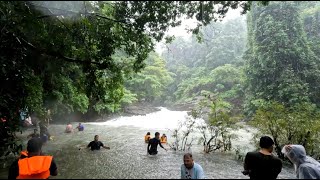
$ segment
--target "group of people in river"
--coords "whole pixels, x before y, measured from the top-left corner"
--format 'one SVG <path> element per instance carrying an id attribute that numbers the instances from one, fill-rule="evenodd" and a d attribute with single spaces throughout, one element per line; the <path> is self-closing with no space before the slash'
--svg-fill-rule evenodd
<path id="1" fill-rule="evenodd" d="M 74 132 L 74 130 L 79 129 L 77 130 L 79 131 L 84 131 L 84 125 L 80 123 L 79 124 L 75 129 L 73 129 L 73 127 L 71 123 L 69 122 L 66 127 L 65 132 L 66 133 L 70 133 Z"/>
<path id="2" fill-rule="evenodd" d="M 166 144 L 167 142 L 167 137 L 164 133 L 160 138 L 160 142 Z M 147 133 L 144 138 L 145 139 L 145 143 L 149 143 L 150 138 L 151 140 L 151 136 L 150 132 L 147 132 Z"/>
<path id="3" fill-rule="evenodd" d="M 58 172 L 57 166 L 54 160 L 53 156 L 49 156 L 42 153 L 43 140 L 38 137 L 32 137 L 28 142 L 26 151 L 22 151 L 20 158 L 13 162 L 9 169 L 8 179 L 46 179 L 52 176 L 56 176 Z M 274 147 L 274 141 L 268 136 L 264 136 L 260 138 L 260 150 L 256 152 L 248 152 L 245 157 L 243 174 L 248 176 L 252 179 L 277 179 L 278 176 L 282 169 L 282 162 L 279 158 L 272 154 Z M 298 179 L 320 179 L 320 163 L 311 157 L 306 155 L 305 148 L 301 145 L 285 145 L 282 150 L 282 153 L 294 164 L 295 174 Z M 186 153 L 183 157 L 183 163 L 181 166 L 181 179 L 204 179 L 205 175 L 204 171 L 200 164 L 194 162 L 193 157 L 191 153 Z M 157 149 L 158 145 L 162 148 L 167 151 L 167 149 L 163 147 L 160 139 L 160 133 L 156 131 L 154 139 L 150 137 L 150 133 L 149 131 L 145 137 L 145 140 L 148 144 L 147 153 L 150 155 L 155 155 L 158 153 Z M 102 147 L 109 150 L 111 148 L 106 146 L 99 140 L 99 135 L 95 135 L 93 140 L 87 146 L 87 148 L 91 148 L 91 151 L 98 150 Z M 162 139 L 167 142 L 166 138 Z M 164 133 L 162 137 L 166 137 Z"/>
<path id="4" fill-rule="evenodd" d="M 39 130 L 35 129 L 33 130 L 35 131 L 27 136 L 30 140 L 30 138 L 38 137 L 43 141 L 41 142 L 45 143 L 49 140 L 53 140 L 53 136 L 51 136 L 48 130 L 48 128 L 44 123 L 40 122 L 39 124 L 40 130 L 40 135 L 37 131 Z M 72 124 L 69 122 L 66 127 L 65 132 L 66 133 L 70 133 L 74 132 L 74 130 L 78 129 L 78 131 L 84 131 L 84 125 L 80 123 L 79 124 L 75 129 L 73 129 Z"/>
<path id="5" fill-rule="evenodd" d="M 154 155 L 156 155 L 158 153 L 157 149 L 158 145 L 162 148 L 167 151 L 167 149 L 162 146 L 162 144 L 166 144 L 167 142 L 167 138 L 165 134 L 163 134 L 160 138 L 160 133 L 158 132 L 155 133 L 155 137 L 153 138 L 151 138 L 151 136 L 150 132 L 146 132 L 148 133 L 146 134 L 144 140 L 145 138 L 145 143 L 148 143 L 147 150 L 147 154 Z"/>

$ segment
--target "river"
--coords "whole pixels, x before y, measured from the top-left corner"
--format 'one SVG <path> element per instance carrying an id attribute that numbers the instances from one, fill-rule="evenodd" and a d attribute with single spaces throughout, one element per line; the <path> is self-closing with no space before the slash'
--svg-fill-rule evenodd
<path id="1" fill-rule="evenodd" d="M 57 179 L 64 178 L 69 179 L 73 178 L 82 179 L 97 179 L 101 178 L 105 179 L 114 178 L 119 179 L 123 178 L 160 179 L 174 178 L 175 179 L 180 178 L 180 167 L 183 162 L 183 152 L 176 152 L 172 150 L 165 151 L 159 147 L 157 156 L 149 156 L 146 151 L 147 146 L 144 142 L 144 136 L 148 130 L 153 137 L 156 131 L 167 134 L 169 143 L 173 141 L 169 130 L 177 127 L 179 120 L 184 120 L 187 115 L 187 111 L 171 111 L 162 107 L 160 111 L 141 116 L 121 117 L 104 122 L 96 123 L 83 123 L 86 129 L 82 132 L 76 132 L 69 134 L 63 133 L 66 125 L 50 125 L 49 130 L 54 137 L 54 141 L 49 141 L 43 148 L 44 152 L 54 156 L 58 169 L 59 175 L 50 179 Z M 242 175 L 243 163 L 236 160 L 233 154 L 216 152 L 217 153 L 203 154 L 201 145 L 193 145 L 192 150 L 195 162 L 199 163 L 203 168 L 207 178 L 213 179 L 217 178 L 248 179 L 247 176 Z M 91 151 L 87 149 L 78 150 L 80 146 L 85 146 L 93 139 L 96 134 L 100 136 L 100 140 L 107 146 L 112 148 L 109 150 L 103 149 L 99 151 Z M 250 141 L 251 133 L 243 129 L 236 132 L 241 136 L 233 143 L 243 147 L 250 147 Z M 278 178 L 285 179 L 294 178 L 292 167 L 284 167 Z M 2 169 L 0 173 L 0 178 L 7 178 L 7 170 Z M 78 123 L 73 123 L 74 128 Z"/>

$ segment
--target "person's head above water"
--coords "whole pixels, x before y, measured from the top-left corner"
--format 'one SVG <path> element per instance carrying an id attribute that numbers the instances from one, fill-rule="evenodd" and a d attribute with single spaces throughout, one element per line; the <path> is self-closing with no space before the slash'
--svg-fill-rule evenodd
<path id="1" fill-rule="evenodd" d="M 94 138 L 95 141 L 98 141 L 99 140 L 99 136 L 97 135 L 95 135 Z"/>
<path id="2" fill-rule="evenodd" d="M 147 132 L 147 135 L 150 135 L 150 132 Z"/>
<path id="3" fill-rule="evenodd" d="M 183 158 L 185 167 L 188 169 L 189 169 L 193 168 L 194 162 L 192 156 L 192 154 L 191 153 L 187 153 L 185 154 L 184 154 Z"/>
<path id="4" fill-rule="evenodd" d="M 268 152 L 272 153 L 273 149 L 274 141 L 268 136 L 263 136 L 260 138 L 260 142 L 259 144 L 262 149 L 266 149 Z"/>
<path id="5" fill-rule="evenodd" d="M 160 133 L 158 132 L 155 133 L 155 138 L 158 139 L 160 138 Z"/>
<path id="6" fill-rule="evenodd" d="M 35 137 L 35 138 L 30 139 L 27 144 L 27 150 L 30 155 L 39 155 L 41 154 L 42 144 L 42 140 L 39 138 Z"/>

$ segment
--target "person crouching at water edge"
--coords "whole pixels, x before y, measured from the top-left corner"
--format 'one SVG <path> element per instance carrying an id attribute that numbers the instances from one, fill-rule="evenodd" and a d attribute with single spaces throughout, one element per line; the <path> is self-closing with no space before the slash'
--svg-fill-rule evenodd
<path id="1" fill-rule="evenodd" d="M 149 143 L 149 141 L 151 138 L 150 132 L 147 132 L 147 133 L 144 138 L 145 139 L 145 143 Z"/>
<path id="2" fill-rule="evenodd" d="M 298 179 L 320 179 L 320 163 L 316 160 L 311 157 L 306 155 L 306 153 L 305 148 L 301 145 L 287 145 L 285 146 L 284 146 L 281 152 L 291 161 L 294 165 L 295 172 Z"/>
<path id="3" fill-rule="evenodd" d="M 103 146 L 105 145 L 100 141 L 99 140 L 99 136 L 97 135 L 94 136 L 94 141 L 92 141 L 88 144 L 87 148 L 90 148 L 90 146 L 92 151 L 95 150 L 100 150 L 100 147 L 102 147 L 106 149 L 110 149 L 110 147 Z"/>
<path id="4" fill-rule="evenodd" d="M 181 179 L 204 179 L 205 177 L 203 169 L 199 164 L 195 163 L 192 157 L 192 154 L 190 153 L 186 153 L 183 158 L 184 164 L 181 165 Z"/>
<path id="5" fill-rule="evenodd" d="M 159 144 L 160 146 L 160 147 L 167 151 L 167 149 L 162 146 L 160 140 L 160 133 L 158 132 L 155 133 L 155 138 L 150 139 L 148 145 L 147 149 L 147 153 L 151 155 L 156 155 L 158 153 L 157 148 Z"/>
<path id="6" fill-rule="evenodd" d="M 29 140 L 27 146 L 27 151 L 23 151 L 19 159 L 13 162 L 13 163 L 9 169 L 9 172 L 8 179 L 48 179 L 50 175 L 55 176 L 58 174 L 57 167 L 55 162 L 53 158 L 53 156 L 47 156 L 42 154 L 42 142 L 40 138 L 35 137 Z"/>

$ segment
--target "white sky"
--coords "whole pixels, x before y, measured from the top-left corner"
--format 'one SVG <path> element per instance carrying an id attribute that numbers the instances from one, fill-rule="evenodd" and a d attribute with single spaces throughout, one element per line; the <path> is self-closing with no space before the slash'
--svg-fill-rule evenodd
<path id="1" fill-rule="evenodd" d="M 168 31 L 165 35 L 173 35 L 176 37 L 182 37 L 187 38 L 191 36 L 192 35 L 191 31 L 189 34 L 185 29 L 187 28 L 191 28 L 196 27 L 196 20 L 194 19 L 183 19 L 181 25 L 177 27 L 171 28 Z M 240 8 L 234 10 L 232 9 L 230 9 L 226 15 L 226 16 L 223 21 L 225 21 L 236 18 L 240 16 Z M 160 54 L 161 54 L 164 49 L 165 43 L 164 39 L 163 41 L 160 42 L 156 44 L 155 51 Z"/>

